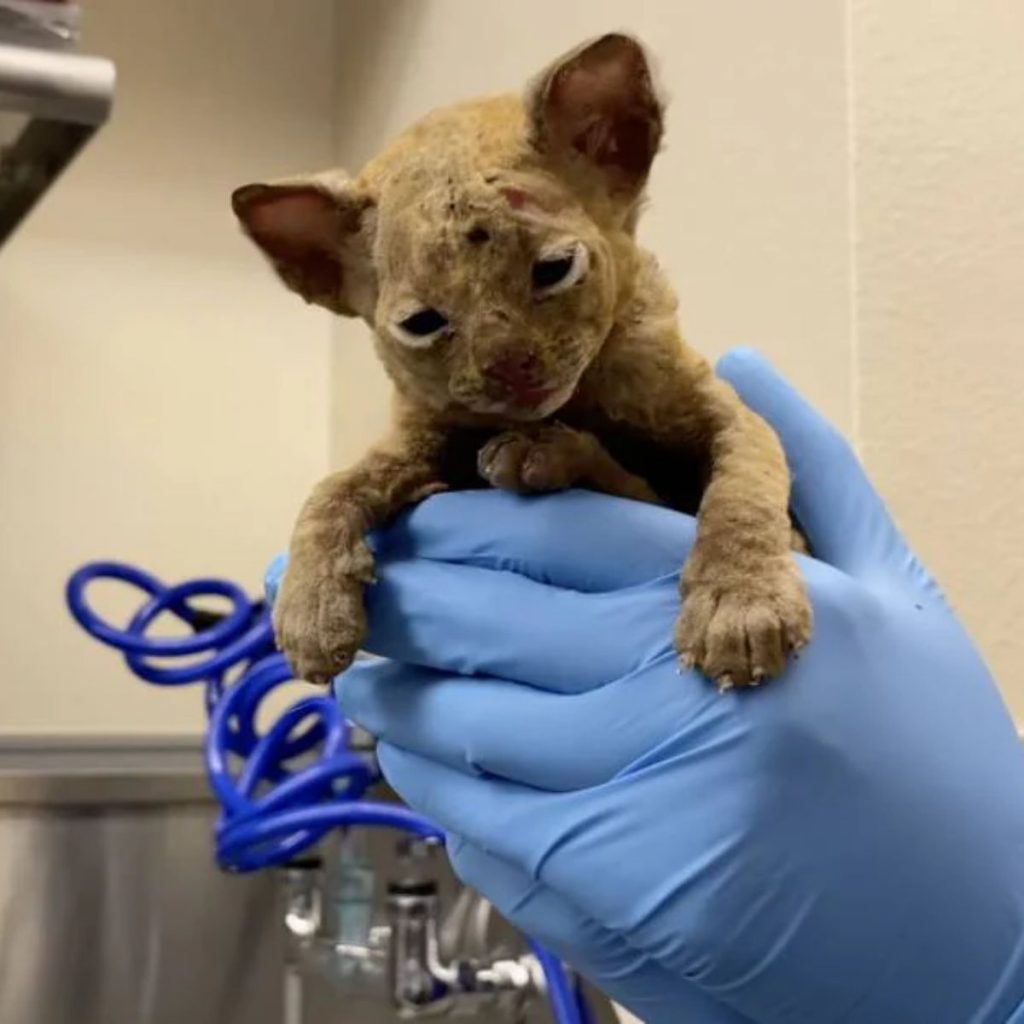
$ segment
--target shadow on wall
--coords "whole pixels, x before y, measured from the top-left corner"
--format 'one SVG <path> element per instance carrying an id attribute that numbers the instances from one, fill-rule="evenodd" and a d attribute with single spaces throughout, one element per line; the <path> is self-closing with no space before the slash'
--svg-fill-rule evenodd
<path id="1" fill-rule="evenodd" d="M 385 69 L 414 68 L 420 24 L 431 14 L 430 5 L 413 0 L 378 0 L 372 4 L 360 0 L 338 0 L 336 5 L 337 73 L 336 152 L 342 165 L 353 174 L 380 148 L 379 124 L 396 104 L 402 85 L 401 74 L 386 73 Z M 387 50 L 387 60 L 380 58 Z"/>

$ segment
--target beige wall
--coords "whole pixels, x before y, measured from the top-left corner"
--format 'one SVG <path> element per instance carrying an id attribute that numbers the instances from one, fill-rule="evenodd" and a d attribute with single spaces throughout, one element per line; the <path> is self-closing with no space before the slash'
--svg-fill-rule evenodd
<path id="1" fill-rule="evenodd" d="M 941 580 L 985 654 L 1018 718 L 1024 724 L 1024 444 L 1024 149 L 1024 6 L 1016 0 L 903 0 L 853 0 L 852 13 L 857 275 L 855 329 L 858 376 L 859 439 L 866 462 L 920 552 Z"/>
<path id="2" fill-rule="evenodd" d="M 156 694 L 130 683 L 116 660 L 74 631 L 62 610 L 61 587 L 69 569 L 95 555 L 137 560 L 172 578 L 213 571 L 256 585 L 265 557 L 283 543 L 301 496 L 326 466 L 355 458 L 386 419 L 385 386 L 360 324 L 332 321 L 277 289 L 234 230 L 223 198 L 234 184 L 249 177 L 341 162 L 353 168 L 418 113 L 452 98 L 518 84 L 560 49 L 609 26 L 635 29 L 659 52 L 671 102 L 668 145 L 657 169 L 643 232 L 679 284 L 686 334 L 711 357 L 737 342 L 760 345 L 856 442 L 910 535 L 946 583 L 1021 716 L 1020 641 L 1022 453 L 1015 433 L 1024 367 L 1014 350 L 1024 326 L 1024 296 L 1018 285 L 1024 252 L 1024 73 L 1018 53 L 1024 10 L 1015 0 L 907 0 L 806 0 L 783 6 L 724 0 L 487 4 L 456 0 L 305 0 L 302 17 L 276 1 L 142 5 L 123 0 L 91 0 L 90 43 L 118 60 L 121 80 L 115 120 L 0 258 L 0 641 L 6 657 L 0 730 L 173 731 L 201 726 L 196 694 Z"/>
<path id="3" fill-rule="evenodd" d="M 333 13 L 331 3 L 306 0 L 303 19 L 291 18 L 275 0 L 237 2 L 89 0 L 88 46 L 116 59 L 120 80 L 115 117 L 0 257 L 0 652 L 0 731 L 177 732 L 201 728 L 202 710 L 198 692 L 158 693 L 131 681 L 119 660 L 77 631 L 64 611 L 62 589 L 69 570 L 96 556 L 137 561 L 169 580 L 218 572 L 256 586 L 265 560 L 286 540 L 297 503 L 327 463 L 329 320 L 300 306 L 275 286 L 235 229 L 226 198 L 231 188 L 254 176 L 332 159 Z"/>

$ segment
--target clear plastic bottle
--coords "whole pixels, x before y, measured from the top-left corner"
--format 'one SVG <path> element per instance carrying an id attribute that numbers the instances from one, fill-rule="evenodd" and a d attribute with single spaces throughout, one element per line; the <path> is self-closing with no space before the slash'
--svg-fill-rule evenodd
<path id="1" fill-rule="evenodd" d="M 368 947 L 374 912 L 375 872 L 370 859 L 366 829 L 346 829 L 340 837 L 332 890 L 328 897 L 332 900 L 335 925 L 333 937 L 338 945 L 355 949 Z"/>

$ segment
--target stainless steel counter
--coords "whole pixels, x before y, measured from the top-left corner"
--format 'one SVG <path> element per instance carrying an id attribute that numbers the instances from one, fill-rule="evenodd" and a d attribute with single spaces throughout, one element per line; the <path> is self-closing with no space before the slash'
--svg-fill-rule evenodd
<path id="1" fill-rule="evenodd" d="M 283 1024 L 283 942 L 275 880 L 269 875 L 230 877 L 217 871 L 212 862 L 211 831 L 215 810 L 207 794 L 196 740 L 143 744 L 101 740 L 74 742 L 38 739 L 0 741 L 0 1022 L 10 1024 Z"/>
<path id="2" fill-rule="evenodd" d="M 317 976 L 286 980 L 287 955 L 281 890 L 273 872 L 229 877 L 214 866 L 212 832 L 217 811 L 207 790 L 198 738 L 126 740 L 37 737 L 0 740 L 0 1024 L 393 1024 L 398 1018 L 382 997 L 359 995 Z M 384 881 L 394 865 L 394 835 L 371 830 L 367 837 L 382 902 Z M 439 865 L 442 900 L 451 901 L 457 886 L 444 863 Z M 540 1001 L 531 1006 L 526 1024 L 546 1024 L 552 1018 Z M 607 1024 L 615 1018 L 603 1002 L 596 1017 Z M 502 925 L 498 937 L 519 941 Z M 468 1018 L 498 1024 L 493 1015 Z"/>

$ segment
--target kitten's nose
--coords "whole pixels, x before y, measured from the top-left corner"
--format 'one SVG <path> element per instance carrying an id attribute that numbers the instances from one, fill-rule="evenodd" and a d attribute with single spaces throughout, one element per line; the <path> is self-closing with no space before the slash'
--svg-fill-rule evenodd
<path id="1" fill-rule="evenodd" d="M 530 350 L 517 351 L 513 350 L 501 354 L 485 367 L 484 374 L 489 380 L 498 384 L 503 388 L 514 393 L 533 390 L 539 383 L 540 362 L 536 354 Z"/>

